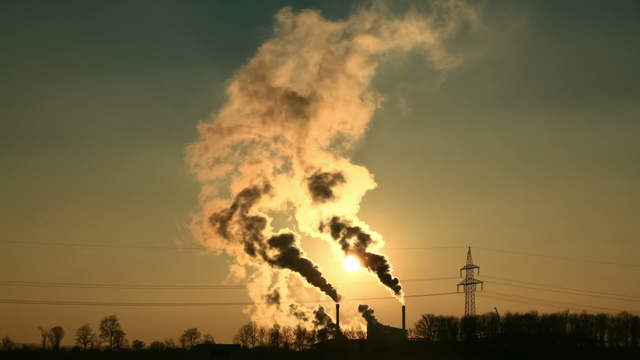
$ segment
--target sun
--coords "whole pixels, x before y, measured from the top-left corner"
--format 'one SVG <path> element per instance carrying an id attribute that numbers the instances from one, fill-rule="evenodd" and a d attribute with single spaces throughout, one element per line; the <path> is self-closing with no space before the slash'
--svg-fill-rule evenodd
<path id="1" fill-rule="evenodd" d="M 349 272 L 353 272 L 359 270 L 361 266 L 360 262 L 357 258 L 352 255 L 349 255 L 344 259 L 343 264 L 345 269 Z"/>

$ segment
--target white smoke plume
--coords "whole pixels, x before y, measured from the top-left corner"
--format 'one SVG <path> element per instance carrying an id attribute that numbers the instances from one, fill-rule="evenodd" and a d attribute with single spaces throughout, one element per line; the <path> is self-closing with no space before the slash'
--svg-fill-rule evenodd
<path id="1" fill-rule="evenodd" d="M 253 58 L 233 75 L 226 88 L 227 101 L 211 120 L 200 124 L 198 140 L 188 147 L 188 162 L 202 185 L 200 198 L 201 208 L 192 225 L 197 240 L 211 249 L 224 252 L 234 258 L 233 272 L 247 275 L 249 295 L 256 304 L 247 310 L 257 323 L 287 325 L 314 318 L 312 312 L 300 304 L 300 300 L 318 298 L 317 289 L 337 301 L 339 292 L 321 275 L 321 269 L 305 256 L 294 229 L 312 239 L 322 238 L 332 244 L 338 253 L 368 258 L 374 264 L 368 267 L 402 302 L 402 288 L 386 258 L 373 252 L 380 251 L 384 243 L 381 237 L 357 217 L 361 200 L 366 192 L 376 187 L 372 174 L 363 166 L 352 163 L 348 155 L 353 145 L 364 133 L 382 97 L 371 88 L 371 82 L 379 65 L 392 53 L 415 51 L 423 53 L 429 65 L 439 70 L 446 70 L 458 64 L 459 59 L 445 51 L 445 40 L 473 17 L 468 5 L 457 1 L 434 3 L 427 14 L 411 10 L 397 17 L 378 3 L 354 13 L 345 20 L 330 21 L 314 10 L 293 11 L 288 7 L 276 13 L 273 37 L 261 46 Z M 271 218 L 276 213 L 292 214 L 292 222 L 287 229 L 273 229 Z"/>

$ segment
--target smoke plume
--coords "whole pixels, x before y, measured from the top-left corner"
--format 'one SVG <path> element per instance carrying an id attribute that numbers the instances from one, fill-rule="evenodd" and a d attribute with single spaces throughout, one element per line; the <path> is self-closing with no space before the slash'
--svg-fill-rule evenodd
<path id="1" fill-rule="evenodd" d="M 314 202 L 323 202 L 334 199 L 334 193 L 332 188 L 337 185 L 342 184 L 346 181 L 343 174 L 339 172 L 330 173 L 326 172 L 317 172 L 308 178 L 308 189 Z"/>
<path id="2" fill-rule="evenodd" d="M 318 338 L 322 340 L 326 340 L 330 338 L 334 338 L 338 337 L 341 333 L 339 328 L 332 318 L 328 315 L 323 307 L 319 306 L 314 312 L 314 317 L 313 324 L 316 329 Z"/>
<path id="3" fill-rule="evenodd" d="M 468 6 L 458 1 L 433 2 L 427 13 L 411 10 L 398 16 L 377 2 L 341 20 L 328 20 L 315 10 L 294 11 L 287 7 L 277 13 L 272 37 L 260 46 L 254 56 L 234 73 L 226 88 L 226 102 L 211 119 L 199 125 L 199 139 L 188 147 L 188 163 L 201 184 L 200 203 L 201 210 L 192 223 L 193 232 L 198 241 L 217 252 L 224 252 L 233 258 L 232 274 L 246 278 L 248 285 L 248 293 L 256 304 L 246 310 L 258 324 L 297 325 L 301 318 L 313 319 L 312 310 L 299 304 L 314 298 L 314 287 L 338 301 L 338 293 L 322 275 L 318 266 L 305 256 L 301 248 L 301 239 L 290 227 L 310 240 L 322 239 L 330 243 L 339 254 L 353 253 L 395 294 L 401 297 L 401 288 L 397 278 L 393 277 L 388 259 L 379 254 L 384 244 L 381 236 L 373 231 L 357 216 L 363 196 L 377 185 L 368 169 L 351 162 L 350 151 L 365 132 L 375 111 L 383 102 L 383 97 L 371 88 L 371 82 L 380 64 L 391 59 L 390 54 L 416 52 L 425 55 L 426 65 L 443 72 L 458 64 L 460 59 L 446 52 L 445 40 L 474 17 Z M 284 228 L 274 229 L 273 216 L 290 221 Z M 266 294 L 273 294 L 274 289 L 278 290 L 278 301 L 263 302 Z M 294 316 L 290 310 L 290 304 L 296 304 L 296 313 L 306 316 Z"/>
<path id="4" fill-rule="evenodd" d="M 299 248 L 296 234 L 289 232 L 282 232 L 266 238 L 265 234 L 267 230 L 268 218 L 260 214 L 251 214 L 252 207 L 259 201 L 262 196 L 271 190 L 271 186 L 267 184 L 261 187 L 255 186 L 245 189 L 238 193 L 230 207 L 213 214 L 209 219 L 212 226 L 224 238 L 230 241 L 240 242 L 246 254 L 252 257 L 258 257 L 270 265 L 277 267 L 291 270 L 299 274 L 310 284 L 321 290 L 335 301 L 339 301 L 340 297 L 335 289 L 322 275 L 318 266 L 304 256 L 303 252 Z M 272 294 L 267 296 L 267 303 L 280 304 L 280 293 L 276 291 Z"/>
<path id="5" fill-rule="evenodd" d="M 374 326 L 380 324 L 373 314 L 374 314 L 374 310 L 368 307 L 370 306 L 362 304 L 358 306 L 358 310 L 366 321 L 368 325 L 372 325 Z"/>
<path id="6" fill-rule="evenodd" d="M 392 290 L 395 295 L 402 295 L 402 289 L 399 279 L 391 275 L 391 267 L 387 259 L 382 255 L 369 252 L 366 250 L 374 241 L 371 236 L 358 226 L 350 226 L 346 220 L 337 217 L 333 217 L 328 224 L 322 223 L 319 228 L 322 233 L 327 227 L 332 237 L 336 240 L 345 254 L 356 256 L 364 267 L 376 274 L 380 282 Z"/>

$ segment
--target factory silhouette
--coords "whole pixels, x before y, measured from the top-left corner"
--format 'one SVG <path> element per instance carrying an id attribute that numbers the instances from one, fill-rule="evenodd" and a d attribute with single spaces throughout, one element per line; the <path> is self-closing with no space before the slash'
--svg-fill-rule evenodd
<path id="1" fill-rule="evenodd" d="M 411 329 L 407 327 L 406 316 L 407 307 L 403 304 L 398 307 L 402 328 L 397 328 L 383 324 L 374 316 L 374 309 L 364 304 L 357 305 L 358 311 L 366 321 L 366 332 L 340 328 L 340 303 L 335 304 L 335 321 L 320 307 L 316 314 L 315 328 L 311 332 L 301 327 L 293 328 L 281 327 L 275 323 L 271 328 L 262 328 L 252 322 L 240 328 L 233 344 L 216 344 L 211 336 L 202 334 L 195 328 L 187 329 L 179 339 L 179 346 L 172 339 L 147 345 L 137 339 L 129 344 L 116 316 L 106 317 L 101 324 L 99 336 L 86 325 L 76 331 L 76 346 L 72 348 L 61 347 L 60 342 L 65 330 L 57 326 L 49 330 L 39 327 L 43 339 L 41 346 L 15 344 L 6 336 L 0 345 L 1 359 L 203 359 L 369 359 L 416 359 L 428 357 L 434 359 L 537 359 L 541 357 L 556 359 L 580 357 L 586 359 L 637 359 L 640 354 L 640 317 L 626 312 L 615 315 L 561 312 L 541 315 L 537 312 L 500 314 L 497 310 L 477 315 L 475 305 L 476 285 L 483 289 L 483 282 L 475 277 L 480 268 L 473 263 L 471 248 L 467 248 L 467 263 L 459 270 L 462 280 L 456 285 L 463 288 L 465 296 L 465 313 L 463 317 L 423 314 Z M 103 326 L 105 322 L 112 327 L 104 339 Z"/>

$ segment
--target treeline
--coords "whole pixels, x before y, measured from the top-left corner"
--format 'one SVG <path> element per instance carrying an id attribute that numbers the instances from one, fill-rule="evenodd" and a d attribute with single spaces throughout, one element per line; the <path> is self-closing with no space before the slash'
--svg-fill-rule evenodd
<path id="1" fill-rule="evenodd" d="M 129 342 L 120 322 L 118 316 L 112 315 L 104 318 L 100 321 L 97 331 L 94 331 L 90 324 L 84 324 L 75 331 L 74 336 L 75 344 L 73 350 L 93 351 L 100 350 L 116 351 L 125 349 L 138 351 L 146 349 L 154 351 L 161 351 L 175 349 L 190 349 L 199 344 L 214 344 L 215 340 L 211 334 L 203 334 L 196 328 L 185 329 L 178 338 L 178 343 L 173 339 L 168 339 L 161 341 L 153 341 L 149 345 L 138 339 Z M 60 350 L 62 341 L 65 336 L 65 331 L 60 325 L 48 329 L 41 326 L 37 328 L 41 339 L 40 350 Z M 0 342 L 0 350 L 8 351 L 26 349 L 24 345 L 20 346 L 6 335 Z"/>
<path id="2" fill-rule="evenodd" d="M 339 337 L 347 339 L 366 339 L 366 332 L 361 330 L 344 329 L 339 333 L 336 328 L 329 326 L 316 326 L 312 329 L 307 329 L 301 326 L 291 327 L 275 324 L 270 327 L 263 327 L 259 326 L 254 322 L 249 322 L 240 328 L 234 338 L 233 342 L 240 345 L 244 348 L 276 348 L 300 351 L 307 350 L 314 344 Z"/>
<path id="3" fill-rule="evenodd" d="M 615 315 L 561 312 L 548 314 L 540 314 L 536 311 L 526 313 L 508 313 L 501 316 L 497 313 L 491 313 L 475 316 L 462 318 L 429 314 L 424 314 L 410 331 L 411 337 L 434 343 L 479 342 L 491 343 L 499 345 L 538 344 L 547 346 L 580 347 L 640 348 L 640 317 L 626 312 Z"/>

